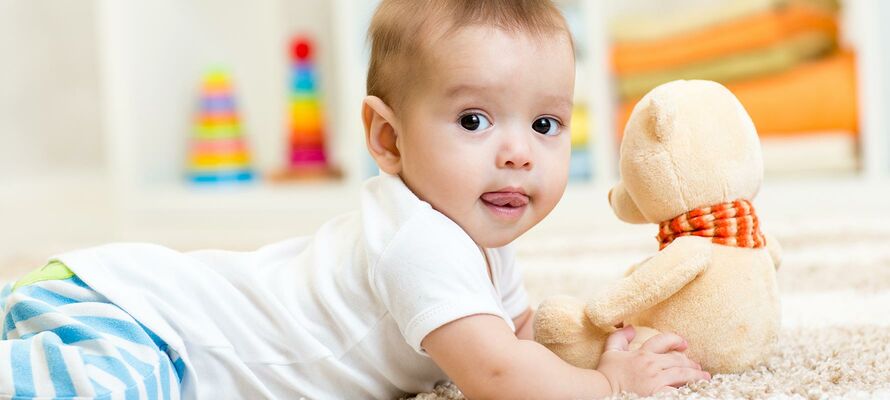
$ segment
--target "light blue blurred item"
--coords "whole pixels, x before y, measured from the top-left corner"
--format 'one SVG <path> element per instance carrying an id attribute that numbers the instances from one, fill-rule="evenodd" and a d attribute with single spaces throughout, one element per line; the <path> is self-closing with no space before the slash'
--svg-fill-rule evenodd
<path id="1" fill-rule="evenodd" d="M 569 168 L 569 177 L 570 181 L 579 182 L 587 182 L 591 180 L 593 175 L 592 166 L 592 157 L 589 150 L 586 148 L 572 149 Z"/>

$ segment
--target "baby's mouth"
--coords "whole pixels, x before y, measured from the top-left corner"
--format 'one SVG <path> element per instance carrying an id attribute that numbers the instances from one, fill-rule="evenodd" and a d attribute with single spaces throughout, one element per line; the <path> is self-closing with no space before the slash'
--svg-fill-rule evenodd
<path id="1" fill-rule="evenodd" d="M 508 207 L 512 208 L 521 207 L 527 205 L 529 201 L 529 197 L 523 193 L 517 192 L 504 192 L 500 191 L 498 192 L 487 192 L 482 195 L 481 198 L 484 202 L 500 207 Z"/>
<path id="2" fill-rule="evenodd" d="M 507 189 L 494 192 L 486 192 L 479 197 L 489 210 L 498 217 L 512 220 L 521 216 L 526 208 L 530 201 L 530 197 L 520 190 Z"/>

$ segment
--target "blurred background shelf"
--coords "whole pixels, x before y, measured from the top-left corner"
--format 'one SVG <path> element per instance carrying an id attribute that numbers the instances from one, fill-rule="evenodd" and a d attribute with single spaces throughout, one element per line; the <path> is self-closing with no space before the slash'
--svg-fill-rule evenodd
<path id="1" fill-rule="evenodd" d="M 246 248 L 288 236 L 310 233 L 325 220 L 356 208 L 362 181 L 376 173 L 365 151 L 360 112 L 368 54 L 364 35 L 376 0 L 271 0 L 251 3 L 240 0 L 158 0 L 147 2 L 96 0 L 61 2 L 52 0 L 0 1 L 0 108 L 0 177 L 4 222 L 0 237 L 11 248 L 65 248 L 113 240 L 150 240 L 181 248 L 213 247 Z M 669 0 L 558 0 L 574 32 L 577 52 L 576 113 L 573 136 L 573 179 L 558 209 L 531 235 L 540 237 L 593 224 L 617 224 L 604 198 L 617 176 L 617 147 L 622 108 L 662 75 L 652 71 L 632 81 L 615 69 L 617 46 L 658 40 L 658 32 L 638 28 L 635 40 L 627 23 L 661 15 L 662 30 L 703 18 L 729 18 L 707 14 L 707 10 L 772 3 L 785 7 L 812 0 Z M 890 3 L 877 0 L 849 0 L 839 2 L 835 45 L 855 56 L 855 136 L 832 130 L 805 136 L 807 140 L 778 136 L 764 136 L 768 175 L 762 200 L 771 212 L 794 212 L 799 209 L 791 200 L 812 204 L 811 209 L 832 207 L 841 193 L 855 193 L 876 202 L 887 198 L 890 169 L 890 80 L 886 75 L 890 65 Z M 326 182 L 272 183 L 264 179 L 242 187 L 196 188 L 184 180 L 192 122 L 196 113 L 201 76 L 208 66 L 225 66 L 232 79 L 244 134 L 252 153 L 253 167 L 262 175 L 281 169 L 285 158 L 288 87 L 288 45 L 294 35 L 305 34 L 315 41 L 329 157 L 344 177 Z M 741 79 L 728 83 L 743 98 Z"/>

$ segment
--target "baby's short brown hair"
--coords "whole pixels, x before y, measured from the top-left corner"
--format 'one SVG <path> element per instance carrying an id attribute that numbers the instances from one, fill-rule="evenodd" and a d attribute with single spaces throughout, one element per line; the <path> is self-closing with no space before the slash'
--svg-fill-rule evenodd
<path id="1" fill-rule="evenodd" d="M 547 34 L 564 33 L 571 40 L 571 35 L 564 18 L 555 5 L 549 0 L 383 0 L 377 9 L 371 22 L 368 34 L 371 44 L 370 63 L 367 78 L 367 94 L 379 97 L 391 107 L 397 108 L 404 99 L 406 93 L 399 93 L 406 86 L 410 86 L 418 77 L 418 68 L 411 67 L 424 64 L 424 45 L 429 42 L 431 34 L 435 32 L 449 33 L 460 28 L 472 25 L 487 25 L 510 31 L 522 32 L 541 37 Z"/>

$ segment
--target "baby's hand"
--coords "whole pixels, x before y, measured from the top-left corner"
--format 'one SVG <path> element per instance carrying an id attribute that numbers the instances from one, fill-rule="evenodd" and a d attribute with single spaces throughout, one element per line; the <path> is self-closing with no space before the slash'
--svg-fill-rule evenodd
<path id="1" fill-rule="evenodd" d="M 685 340 L 676 334 L 664 333 L 655 336 L 646 341 L 639 350 L 629 351 L 628 346 L 635 336 L 635 330 L 631 325 L 613 333 L 607 340 L 604 352 L 597 368 L 609 381 L 613 394 L 625 391 L 645 396 L 685 385 L 687 383 L 703 379 L 710 380 L 710 373 L 701 370 L 701 366 L 689 359 L 682 353 L 688 346 Z"/>

